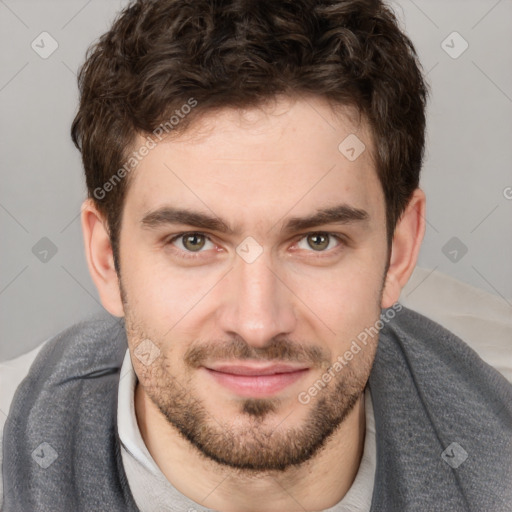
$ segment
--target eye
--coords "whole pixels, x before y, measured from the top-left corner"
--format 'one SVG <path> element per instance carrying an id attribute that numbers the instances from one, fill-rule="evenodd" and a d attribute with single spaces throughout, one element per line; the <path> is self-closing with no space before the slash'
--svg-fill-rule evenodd
<path id="1" fill-rule="evenodd" d="M 205 234 L 201 233 L 193 232 L 183 233 L 176 236 L 169 240 L 169 243 L 173 245 L 179 249 L 183 251 L 190 252 L 200 252 L 204 248 L 213 248 L 214 245 Z M 211 247 L 210 247 L 206 244 L 211 244 Z"/>
<path id="2" fill-rule="evenodd" d="M 308 250 L 312 249 L 316 252 L 326 252 L 338 246 L 342 243 L 342 240 L 338 237 L 329 233 L 321 232 L 316 232 L 314 233 L 310 233 L 300 239 L 297 245 L 298 248 Z"/>

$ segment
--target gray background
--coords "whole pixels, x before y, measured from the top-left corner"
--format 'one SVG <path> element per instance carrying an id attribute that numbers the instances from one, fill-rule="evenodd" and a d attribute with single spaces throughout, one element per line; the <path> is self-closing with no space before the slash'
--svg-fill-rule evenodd
<path id="1" fill-rule="evenodd" d="M 0 360 L 11 358 L 29 350 L 60 330 L 102 308 L 86 266 L 79 217 L 81 203 L 86 195 L 79 154 L 71 143 L 69 130 L 77 105 L 76 72 L 90 43 L 106 30 L 116 13 L 127 2 L 102 0 L 58 1 L 0 0 L 0 101 L 1 115 L 0 138 L 0 222 L 2 249 L 0 260 Z M 391 3 L 418 51 L 432 89 L 428 115 L 427 150 L 421 185 L 427 194 L 427 230 L 419 261 L 420 266 L 438 270 L 496 295 L 512 307 L 512 29 L 512 0 L 402 0 Z M 34 40 L 47 51 L 50 47 L 50 39 L 40 44 L 42 32 L 48 32 L 58 44 L 57 50 L 44 60 L 31 46 Z M 464 44 L 455 31 L 470 45 L 466 51 L 458 56 Z"/>

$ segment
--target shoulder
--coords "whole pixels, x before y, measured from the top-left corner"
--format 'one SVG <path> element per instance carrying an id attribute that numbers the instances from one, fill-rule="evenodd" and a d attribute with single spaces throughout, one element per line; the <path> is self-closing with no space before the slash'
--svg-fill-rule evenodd
<path id="1" fill-rule="evenodd" d="M 503 298 L 496 296 L 437 271 L 417 267 L 409 281 L 402 291 L 399 302 L 406 307 L 415 311 L 439 324 L 462 340 L 470 347 L 488 364 L 493 367 L 512 383 L 512 306 Z"/>
<path id="2" fill-rule="evenodd" d="M 0 469 L 2 466 L 2 450 L 3 430 L 15 392 L 19 385 L 27 375 L 33 362 L 43 347 L 51 338 L 42 343 L 37 347 L 22 355 L 9 360 L 0 362 Z M 0 470 L 0 505 L 1 505 L 3 494 L 2 474 Z"/>
<path id="3" fill-rule="evenodd" d="M 24 354 L 15 358 L 5 361 L 0 362 L 0 433 L 1 431 L 9 410 L 12 399 L 17 388 L 28 373 L 33 362 L 41 350 L 52 338 L 45 341 L 35 348 Z"/>
<path id="4" fill-rule="evenodd" d="M 106 362 L 115 361 L 126 351 L 126 347 L 122 343 L 113 343 L 113 337 L 123 340 L 120 334 L 124 334 L 124 325 L 121 319 L 112 316 L 105 313 L 99 313 L 71 326 L 45 341 L 35 348 L 24 354 L 12 359 L 0 362 L 0 504 L 3 496 L 1 475 L 2 461 L 2 450 L 4 429 L 16 391 L 22 387 L 22 383 L 32 380 L 36 383 L 36 376 L 45 380 L 54 371 L 59 371 L 53 366 L 60 360 L 66 360 L 66 371 L 73 372 L 77 374 L 90 372 L 94 370 L 84 363 L 87 353 L 86 347 L 96 342 L 112 349 L 106 351 Z M 45 375 L 39 375 L 43 369 Z"/>

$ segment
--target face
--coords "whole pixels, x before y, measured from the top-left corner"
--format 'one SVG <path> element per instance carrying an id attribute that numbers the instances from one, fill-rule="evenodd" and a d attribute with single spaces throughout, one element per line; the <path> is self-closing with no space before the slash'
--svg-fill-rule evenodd
<path id="1" fill-rule="evenodd" d="M 321 99 L 296 100 L 280 99 L 273 110 L 251 109 L 242 114 L 229 109 L 201 118 L 200 124 L 175 139 L 159 143 L 138 165 L 126 196 L 120 240 L 121 285 L 129 349 L 139 385 L 171 425 L 210 459 L 234 468 L 256 470 L 280 470 L 310 460 L 343 421 L 364 390 L 375 354 L 376 340 L 364 346 L 342 370 L 332 372 L 333 363 L 348 350 L 357 335 L 378 321 L 387 256 L 384 198 L 370 154 L 372 143 L 364 124 L 354 125 L 347 115 L 335 114 Z M 367 147 L 357 159 L 349 159 L 337 148 L 348 135 L 355 134 Z M 308 401 L 299 398 L 330 370 L 331 377 Z"/>

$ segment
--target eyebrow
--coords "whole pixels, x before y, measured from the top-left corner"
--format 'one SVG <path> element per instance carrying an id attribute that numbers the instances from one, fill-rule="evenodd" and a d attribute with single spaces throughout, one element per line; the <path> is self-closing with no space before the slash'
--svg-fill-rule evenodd
<path id="1" fill-rule="evenodd" d="M 320 225 L 327 224 L 340 224 L 367 223 L 370 217 L 367 211 L 344 204 L 329 208 L 321 209 L 309 216 L 303 217 L 291 217 L 281 231 L 288 233 L 313 228 Z"/>
<path id="2" fill-rule="evenodd" d="M 146 229 L 157 229 L 163 226 L 175 224 L 183 224 L 192 226 L 199 229 L 206 229 L 232 235 L 240 234 L 241 229 L 231 227 L 228 223 L 217 216 L 195 211 L 168 206 L 164 206 L 144 215 L 141 221 L 142 227 Z M 314 214 L 303 217 L 291 217 L 281 229 L 281 233 L 289 233 L 312 228 L 325 224 L 340 224 L 367 223 L 370 217 L 367 211 L 344 204 L 318 210 Z"/>
<path id="3" fill-rule="evenodd" d="M 169 206 L 165 206 L 148 213 L 142 218 L 141 223 L 144 228 L 155 229 L 170 224 L 184 224 L 203 229 L 207 229 L 230 234 L 236 234 L 235 230 L 230 227 L 225 221 L 215 216 L 185 209 L 180 209 Z"/>

